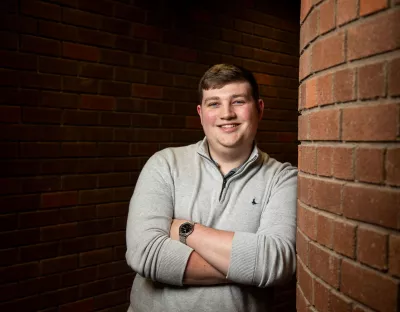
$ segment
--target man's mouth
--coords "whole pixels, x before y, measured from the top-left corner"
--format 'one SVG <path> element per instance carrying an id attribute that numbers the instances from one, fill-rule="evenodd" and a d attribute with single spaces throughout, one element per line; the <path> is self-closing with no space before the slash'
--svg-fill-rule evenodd
<path id="1" fill-rule="evenodd" d="M 234 128 L 238 126 L 240 124 L 224 124 L 226 125 L 221 125 L 218 127 L 225 128 Z"/>

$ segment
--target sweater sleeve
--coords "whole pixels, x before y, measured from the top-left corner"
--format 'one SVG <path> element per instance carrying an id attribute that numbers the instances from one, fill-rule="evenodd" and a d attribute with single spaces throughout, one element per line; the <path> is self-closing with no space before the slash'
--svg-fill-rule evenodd
<path id="1" fill-rule="evenodd" d="M 173 189 L 173 181 L 168 163 L 160 152 L 152 156 L 148 161 L 142 170 L 137 182 L 129 207 L 126 234 L 127 248 L 126 259 L 129 266 L 140 275 L 162 283 L 182 286 L 183 277 L 188 259 L 192 251 L 192 249 L 186 245 L 169 238 L 169 233 L 172 220 L 174 216 Z"/>
<path id="2" fill-rule="evenodd" d="M 258 231 L 255 233 L 235 232 L 232 243 L 231 260 L 227 278 L 238 283 L 265 287 L 281 283 L 292 277 L 296 268 L 295 249 L 296 227 L 297 178 L 297 170 L 293 167 L 287 167 L 278 174 L 272 187 L 271 194 L 262 214 Z"/>

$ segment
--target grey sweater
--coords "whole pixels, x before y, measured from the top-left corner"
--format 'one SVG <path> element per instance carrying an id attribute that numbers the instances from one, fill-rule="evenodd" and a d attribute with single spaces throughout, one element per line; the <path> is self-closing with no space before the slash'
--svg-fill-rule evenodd
<path id="1" fill-rule="evenodd" d="M 291 277 L 295 270 L 296 195 L 297 181 L 297 170 L 288 163 L 280 163 L 255 147 L 247 161 L 227 178 L 222 176 L 217 165 L 209 156 L 206 138 L 196 144 L 177 148 L 168 148 L 158 152 L 150 158 L 142 170 L 130 203 L 127 227 L 127 262 L 137 274 L 132 287 L 130 311 L 138 312 L 149 311 L 196 311 L 241 312 L 270 311 L 269 291 L 265 288 L 282 282 Z M 231 260 L 227 278 L 235 284 L 211 286 L 182 286 L 183 276 L 192 248 L 169 238 L 170 226 L 173 218 L 189 220 L 217 229 L 235 232 L 232 244 Z"/>

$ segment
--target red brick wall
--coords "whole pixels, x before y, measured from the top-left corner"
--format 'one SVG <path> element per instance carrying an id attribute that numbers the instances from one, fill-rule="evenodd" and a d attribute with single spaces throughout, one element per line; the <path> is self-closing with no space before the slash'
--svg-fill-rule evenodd
<path id="1" fill-rule="evenodd" d="M 266 104 L 265 116 L 258 139 L 263 148 L 280 159 L 294 162 L 297 157 L 296 139 L 297 123 L 298 28 L 296 6 L 292 10 L 296 15 L 288 15 L 288 6 L 257 8 L 248 1 L 235 7 L 213 6 L 212 12 L 208 10 L 212 1 L 197 3 L 182 1 L 173 9 L 165 1 L 134 1 L 76 0 L 22 1 L 5 0 L 0 3 L 0 68 L 1 101 L 0 112 L 0 229 L 0 311 L 93 311 L 125 311 L 133 275 L 125 263 L 125 226 L 128 204 L 138 173 L 149 155 L 164 147 L 192 143 L 204 137 L 195 110 L 197 98 L 196 87 L 200 76 L 212 63 L 227 62 L 239 64 L 256 72 Z M 282 307 L 288 304 L 287 296 L 292 291 L 284 289 L 287 294 L 277 301 Z"/>
<path id="2" fill-rule="evenodd" d="M 298 236 L 297 240 L 298 268 L 297 311 L 343 311 L 347 312 L 378 311 L 394 312 L 399 311 L 400 253 L 400 146 L 399 142 L 400 50 L 400 12 L 399 1 L 338 0 L 312 1 L 303 0 L 301 12 L 300 66 L 299 137 L 301 144 L 299 148 Z"/>

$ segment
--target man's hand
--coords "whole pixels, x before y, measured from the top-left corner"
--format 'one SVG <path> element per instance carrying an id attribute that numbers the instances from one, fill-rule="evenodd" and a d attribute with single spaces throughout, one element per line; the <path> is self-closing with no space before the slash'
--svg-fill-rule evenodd
<path id="1" fill-rule="evenodd" d="M 170 230 L 170 237 L 171 239 L 179 241 L 179 229 L 180 225 L 187 221 L 186 220 L 178 219 L 173 219 Z"/>

